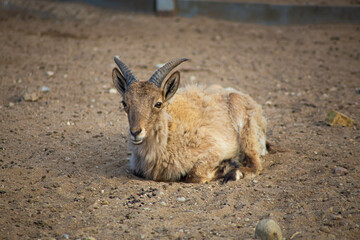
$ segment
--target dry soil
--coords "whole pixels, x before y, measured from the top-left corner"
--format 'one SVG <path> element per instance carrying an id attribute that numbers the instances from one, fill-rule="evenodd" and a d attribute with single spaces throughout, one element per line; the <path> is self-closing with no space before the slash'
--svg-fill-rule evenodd
<path id="1" fill-rule="evenodd" d="M 84 5 L 50 1 L 1 0 L 0 12 L 0 239 L 7 239 L 141 239 L 254 239 L 254 228 L 261 219 L 270 218 L 278 222 L 286 239 L 358 239 L 360 234 L 360 158 L 359 102 L 360 98 L 360 25 L 265 26 L 222 21 L 203 18 L 161 18 L 149 15 L 123 13 Z M 119 55 L 132 69 L 140 79 L 146 80 L 156 69 L 156 65 L 180 57 L 189 57 L 192 61 L 181 66 L 182 84 L 218 84 L 241 89 L 248 93 L 262 105 L 268 121 L 268 139 L 284 151 L 264 156 L 264 171 L 257 178 L 222 184 L 216 181 L 204 184 L 169 183 L 146 180 L 134 176 L 128 169 L 127 135 L 128 125 L 126 115 L 120 108 L 121 95 L 113 93 L 111 75 L 114 55 Z M 326 114 L 333 109 L 341 112 L 356 120 L 353 127 L 331 126 L 325 122 Z"/>

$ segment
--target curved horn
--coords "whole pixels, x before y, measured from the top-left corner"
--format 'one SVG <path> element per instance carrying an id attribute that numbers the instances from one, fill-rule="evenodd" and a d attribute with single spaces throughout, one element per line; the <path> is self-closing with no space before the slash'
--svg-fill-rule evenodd
<path id="1" fill-rule="evenodd" d="M 151 77 L 148 81 L 153 83 L 159 88 L 161 87 L 162 83 L 165 78 L 169 73 L 172 70 L 177 66 L 183 62 L 186 61 L 190 60 L 186 58 L 180 58 L 182 59 L 177 59 L 167 63 L 157 70 Z"/>
<path id="2" fill-rule="evenodd" d="M 118 56 L 115 56 L 114 59 L 115 62 L 120 69 L 126 80 L 127 85 L 131 84 L 134 81 L 138 81 L 137 77 L 135 76 L 127 66 L 127 65 L 120 60 Z"/>

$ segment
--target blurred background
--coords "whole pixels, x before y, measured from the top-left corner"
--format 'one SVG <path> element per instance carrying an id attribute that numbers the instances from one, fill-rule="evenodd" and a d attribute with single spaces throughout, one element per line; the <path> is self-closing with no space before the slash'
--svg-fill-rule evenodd
<path id="1" fill-rule="evenodd" d="M 134 0 L 130 1 L 124 0 L 64 0 L 71 2 L 82 2 L 98 6 L 133 12 L 152 13 L 159 15 L 172 16 L 176 15 L 188 17 L 205 16 L 222 19 L 271 25 L 303 24 L 326 23 L 360 23 L 360 0 Z"/>

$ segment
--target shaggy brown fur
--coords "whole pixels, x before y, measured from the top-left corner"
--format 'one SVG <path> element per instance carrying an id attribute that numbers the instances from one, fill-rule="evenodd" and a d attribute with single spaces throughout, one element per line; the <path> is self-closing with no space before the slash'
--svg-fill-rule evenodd
<path id="1" fill-rule="evenodd" d="M 192 85 L 180 90 L 175 95 L 180 79 L 180 72 L 174 72 L 161 88 L 148 81 L 144 82 L 136 81 L 128 85 L 124 82 L 123 75 L 115 68 L 112 77 L 115 85 L 123 97 L 124 108 L 128 115 L 130 130 L 130 138 L 129 147 L 132 153 L 130 164 L 131 169 L 137 174 L 149 179 L 160 181 L 177 181 L 184 178 L 186 182 L 200 183 L 216 179 L 223 178 L 225 182 L 255 175 L 262 169 L 261 156 L 266 154 L 266 121 L 262 114 L 262 109 L 251 97 L 233 89 L 214 88 L 206 89 Z M 245 166 L 239 166 L 238 161 L 245 159 Z"/>

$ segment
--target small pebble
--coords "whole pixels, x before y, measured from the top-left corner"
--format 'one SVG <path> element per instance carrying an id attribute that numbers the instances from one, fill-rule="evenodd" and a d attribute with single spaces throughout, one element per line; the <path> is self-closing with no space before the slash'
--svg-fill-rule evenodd
<path id="1" fill-rule="evenodd" d="M 181 202 L 185 202 L 187 200 L 183 197 L 179 197 L 178 196 L 177 201 Z"/>
<path id="2" fill-rule="evenodd" d="M 66 123 L 68 126 L 73 125 L 74 125 L 74 123 L 70 121 L 67 121 Z"/>
<path id="3" fill-rule="evenodd" d="M 321 226 L 320 229 L 320 231 L 327 233 L 330 233 L 330 228 L 327 226 Z"/>
<path id="4" fill-rule="evenodd" d="M 40 97 L 38 93 L 34 92 L 35 93 L 26 93 L 23 95 L 23 99 L 28 102 L 33 102 L 37 101 Z"/>
<path id="5" fill-rule="evenodd" d="M 46 74 L 50 77 L 54 75 L 54 72 L 52 71 L 47 71 L 47 73 Z"/>
<path id="6" fill-rule="evenodd" d="M 159 204 L 163 206 L 167 205 L 166 204 L 165 202 L 161 201 Z"/>
<path id="7" fill-rule="evenodd" d="M 250 219 L 246 217 L 247 218 L 244 218 L 245 223 L 246 222 L 249 222 L 250 220 Z"/>
<path id="8" fill-rule="evenodd" d="M 62 238 L 69 239 L 69 235 L 67 234 L 63 234 L 62 236 L 64 237 Z"/>
<path id="9" fill-rule="evenodd" d="M 214 40 L 220 41 L 222 39 L 220 35 L 216 35 L 216 36 L 211 39 Z"/>
<path id="10" fill-rule="evenodd" d="M 119 92 L 114 88 L 110 88 L 109 91 L 110 94 L 116 94 Z"/>
<path id="11" fill-rule="evenodd" d="M 8 106 L 11 107 L 13 107 L 15 104 L 13 102 L 9 102 Z"/>
<path id="12" fill-rule="evenodd" d="M 256 239 L 267 240 L 282 240 L 282 233 L 280 228 L 277 223 L 273 220 L 269 219 L 264 219 L 257 224 L 255 231 L 255 237 Z"/>
<path id="13" fill-rule="evenodd" d="M 334 110 L 331 110 L 328 114 L 325 120 L 328 123 L 332 126 L 337 125 L 348 127 L 352 127 L 354 124 L 354 120 L 348 116 L 345 115 L 345 114 L 338 112 Z"/>
<path id="14" fill-rule="evenodd" d="M 331 216 L 333 220 L 339 220 L 343 219 L 341 215 L 334 214 Z"/>
<path id="15" fill-rule="evenodd" d="M 42 86 L 41 88 L 41 92 L 45 92 L 43 93 L 48 92 L 50 91 L 50 88 L 46 86 Z"/>
<path id="16" fill-rule="evenodd" d="M 344 175 L 348 174 L 348 170 L 342 167 L 336 167 L 333 169 L 333 173 L 337 175 Z"/>
<path id="17" fill-rule="evenodd" d="M 258 182 L 258 181 L 254 179 L 253 182 L 255 184 L 259 183 Z"/>

